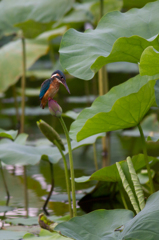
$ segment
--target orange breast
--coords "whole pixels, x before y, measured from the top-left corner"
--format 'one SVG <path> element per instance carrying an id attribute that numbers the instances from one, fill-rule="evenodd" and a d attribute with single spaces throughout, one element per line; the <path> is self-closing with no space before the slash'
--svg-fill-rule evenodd
<path id="1" fill-rule="evenodd" d="M 47 90 L 43 97 L 41 101 L 41 104 L 42 108 L 46 108 L 45 107 L 48 101 L 48 98 L 52 98 L 53 100 L 53 98 L 58 91 L 60 86 L 60 83 L 55 79 L 50 85 L 49 89 Z"/>

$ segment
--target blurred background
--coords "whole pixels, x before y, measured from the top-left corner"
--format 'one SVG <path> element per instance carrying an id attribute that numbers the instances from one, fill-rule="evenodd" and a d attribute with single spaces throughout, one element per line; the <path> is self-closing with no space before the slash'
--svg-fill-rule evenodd
<path id="1" fill-rule="evenodd" d="M 65 120 L 68 130 L 74 118 L 73 113 L 79 113 L 84 107 L 89 107 L 94 100 L 99 95 L 98 82 L 98 73 L 91 81 L 86 81 L 74 78 L 61 66 L 59 58 L 59 50 L 62 37 L 70 27 L 82 32 L 90 28 L 95 29 L 102 15 L 108 12 L 117 10 L 124 12 L 135 7 L 140 8 L 150 1 L 146 0 L 103 0 L 101 9 L 101 0 L 55 0 L 35 1 L 31 0 L 27 1 L 21 0 L 2 0 L 0 3 L 0 128 L 7 130 L 13 129 L 28 134 L 26 145 L 31 146 L 51 145 L 44 137 L 37 126 L 36 122 L 41 118 L 55 128 L 66 144 L 61 126 L 56 118 L 51 116 L 47 106 L 43 111 L 40 107 L 39 95 L 40 87 L 43 81 L 51 76 L 52 72 L 58 69 L 64 72 L 71 94 L 70 96 L 62 84 L 58 93 L 55 98 L 63 110 Z M 76 189 L 78 204 L 78 215 L 100 208 L 110 209 L 123 207 L 114 184 L 102 183 L 92 182 L 76 183 Z M 109 134 L 109 143 L 107 143 L 107 152 L 103 152 L 101 139 L 97 139 L 96 146 L 97 151 L 98 169 L 103 166 L 102 158 L 109 154 L 109 161 L 111 165 L 117 161 L 124 160 L 126 156 L 141 152 L 141 143 L 139 137 L 138 131 L 133 128 L 128 131 L 117 131 Z M 29 209 L 28 216 L 36 216 L 41 212 L 43 204 L 50 189 L 51 178 L 48 161 L 41 161 L 34 166 L 28 165 L 26 169 L 28 188 Z M 3 166 L 3 170 L 9 191 L 11 196 L 9 204 L 12 208 L 6 214 L 7 217 L 25 216 L 24 204 L 24 189 L 23 166 L 7 165 Z M 48 212 L 57 216 L 63 216 L 69 213 L 68 207 L 63 162 L 59 161 L 54 167 L 54 190 L 48 205 Z M 106 65 L 108 84 L 108 89 L 125 81 L 139 73 L 137 64 L 118 62 Z M 73 151 L 74 158 L 75 178 L 90 175 L 96 170 L 93 160 L 93 145 L 87 145 Z M 149 112 L 142 124 L 143 129 L 148 132 L 151 131 L 157 131 L 158 127 L 157 117 L 159 112 L 153 108 Z M 0 206 L 6 206 L 6 191 L 4 185 L 0 183 Z M 148 150 L 151 155 L 158 156 L 158 149 L 149 145 Z M 4 211 L 1 211 L 1 220 L 4 216 Z M 0 182 L 2 182 L 2 174 L 0 174 Z"/>

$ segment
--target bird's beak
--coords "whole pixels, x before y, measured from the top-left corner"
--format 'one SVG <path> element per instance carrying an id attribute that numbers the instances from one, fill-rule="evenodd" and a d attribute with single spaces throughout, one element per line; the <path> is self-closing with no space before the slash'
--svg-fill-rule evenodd
<path id="1" fill-rule="evenodd" d="M 69 94 L 70 94 L 70 91 L 66 83 L 67 82 L 63 83 L 62 83 L 65 87 Z"/>
<path id="2" fill-rule="evenodd" d="M 56 76 L 56 79 L 57 77 L 60 81 L 60 83 L 64 85 L 69 94 L 70 94 L 70 91 L 66 83 L 66 81 L 64 82 L 62 82 L 59 76 Z"/>

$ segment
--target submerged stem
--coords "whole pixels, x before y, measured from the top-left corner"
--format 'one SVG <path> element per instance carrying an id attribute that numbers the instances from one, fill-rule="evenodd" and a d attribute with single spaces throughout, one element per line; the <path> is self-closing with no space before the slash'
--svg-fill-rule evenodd
<path id="1" fill-rule="evenodd" d="M 74 174 L 73 159 L 72 153 L 71 144 L 68 131 L 64 121 L 62 117 L 59 117 L 60 122 L 62 126 L 66 136 L 68 146 L 69 156 L 70 167 L 71 179 L 72 192 L 73 208 L 73 216 L 74 218 L 77 214 L 76 207 L 76 203 L 75 188 Z"/>
<path id="2" fill-rule="evenodd" d="M 28 196 L 27 181 L 27 166 L 24 166 L 23 169 L 23 173 L 24 185 L 24 189 L 25 203 L 25 207 L 26 217 L 28 217 Z"/>
<path id="3" fill-rule="evenodd" d="M 53 168 L 53 164 L 50 162 L 49 161 L 50 167 L 51 181 L 51 188 L 46 200 L 43 206 L 43 209 L 46 215 L 49 216 L 49 214 L 47 210 L 46 209 L 48 203 L 54 189 L 54 181 Z"/>
<path id="4" fill-rule="evenodd" d="M 73 216 L 72 214 L 71 201 L 70 187 L 69 174 L 67 164 L 66 158 L 62 150 L 61 149 L 61 148 L 57 142 L 58 141 L 54 141 L 56 142 L 56 146 L 57 146 L 60 152 L 63 159 L 65 172 L 66 184 L 67 191 L 68 197 L 69 206 L 70 218 L 74 217 Z"/>
<path id="5" fill-rule="evenodd" d="M 147 152 L 146 143 L 142 128 L 141 128 L 140 124 L 138 124 L 138 128 L 140 133 L 141 138 L 143 147 L 143 151 L 145 160 L 146 166 L 148 173 L 150 185 L 151 193 L 154 193 L 154 188 L 152 179 L 150 166 L 149 164 Z"/>

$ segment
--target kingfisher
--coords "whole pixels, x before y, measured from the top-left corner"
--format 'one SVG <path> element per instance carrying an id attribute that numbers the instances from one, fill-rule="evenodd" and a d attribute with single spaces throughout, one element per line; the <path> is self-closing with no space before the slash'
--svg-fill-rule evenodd
<path id="1" fill-rule="evenodd" d="M 44 109 L 49 99 L 53 99 L 53 98 L 58 91 L 61 83 L 62 84 L 63 84 L 68 92 L 70 93 L 70 91 L 66 83 L 66 79 L 64 73 L 59 70 L 57 70 L 52 73 L 51 78 L 47 79 L 42 83 L 40 92 L 39 97 L 39 98 L 41 102 L 40 106 Z"/>

